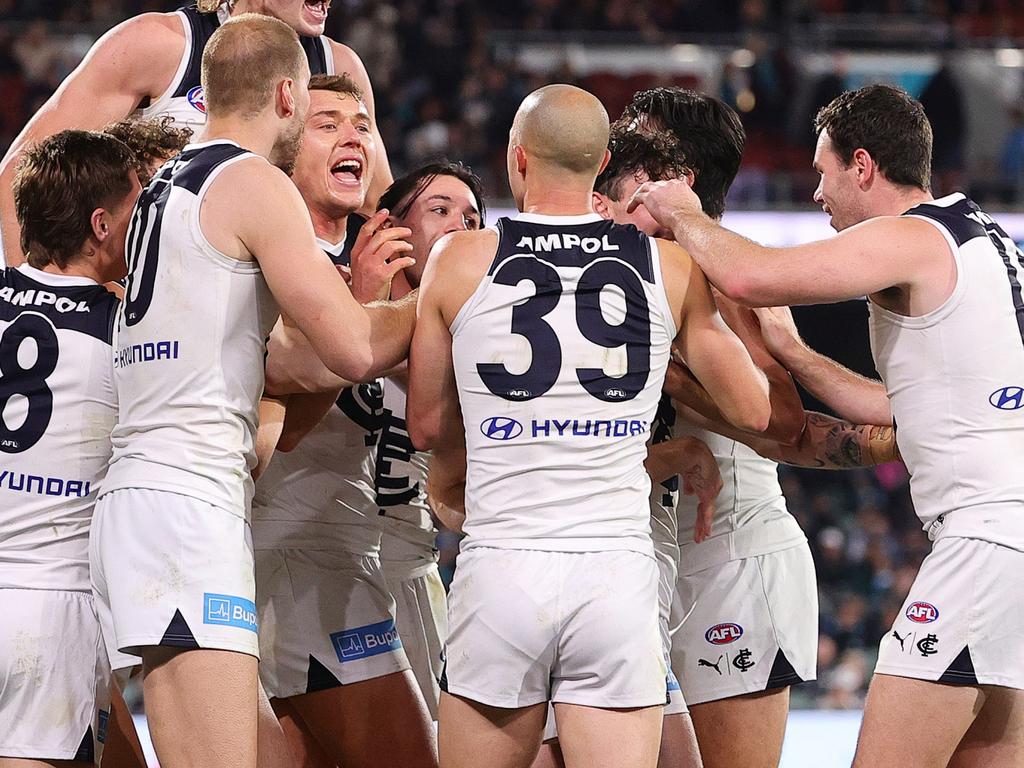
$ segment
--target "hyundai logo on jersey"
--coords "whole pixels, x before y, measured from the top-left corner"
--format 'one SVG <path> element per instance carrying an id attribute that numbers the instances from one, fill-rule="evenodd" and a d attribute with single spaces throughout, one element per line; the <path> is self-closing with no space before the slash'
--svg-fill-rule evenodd
<path id="1" fill-rule="evenodd" d="M 357 628 L 345 630 L 331 634 L 330 638 L 339 661 L 343 663 L 399 650 L 403 648 L 394 620 L 390 618 L 381 622 Z"/>
<path id="2" fill-rule="evenodd" d="M 206 110 L 203 85 L 192 87 L 188 92 L 186 96 L 187 100 L 191 106 L 201 113 L 206 114 Z"/>
<path id="3" fill-rule="evenodd" d="M 731 643 L 741 638 L 744 632 L 742 627 L 735 623 L 721 623 L 710 628 L 706 631 L 705 638 L 708 643 L 715 645 L 722 645 Z"/>
<path id="4" fill-rule="evenodd" d="M 907 609 L 905 614 L 907 618 L 916 623 L 933 623 L 939 616 L 939 610 L 933 605 L 926 602 L 913 602 Z"/>
<path id="5" fill-rule="evenodd" d="M 994 407 L 1003 410 L 1017 410 L 1024 407 L 1024 387 L 1018 386 L 1007 386 L 995 391 L 990 395 L 989 402 Z"/>
<path id="6" fill-rule="evenodd" d="M 205 607 L 204 616 L 204 623 L 236 627 L 257 633 L 257 617 L 255 604 L 250 600 L 240 597 L 228 595 L 209 593 L 204 593 L 204 600 Z"/>
<path id="7" fill-rule="evenodd" d="M 522 434 L 523 428 L 522 424 L 514 419 L 506 417 L 491 417 L 482 422 L 480 427 L 482 434 L 492 440 L 505 441 L 511 440 L 516 438 Z"/>

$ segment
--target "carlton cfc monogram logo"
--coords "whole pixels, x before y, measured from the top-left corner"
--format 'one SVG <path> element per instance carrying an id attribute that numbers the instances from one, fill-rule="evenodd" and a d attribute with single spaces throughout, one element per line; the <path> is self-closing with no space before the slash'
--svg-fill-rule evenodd
<path id="1" fill-rule="evenodd" d="M 939 610 L 933 605 L 926 602 L 914 602 L 907 608 L 906 617 L 916 623 L 924 624 L 933 622 L 939 617 Z"/>

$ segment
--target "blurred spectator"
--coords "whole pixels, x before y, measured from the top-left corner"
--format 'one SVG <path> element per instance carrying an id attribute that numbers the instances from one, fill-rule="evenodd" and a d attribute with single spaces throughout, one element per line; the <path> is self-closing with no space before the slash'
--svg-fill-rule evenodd
<path id="1" fill-rule="evenodd" d="M 953 72 L 950 60 L 946 56 L 940 68 L 931 78 L 919 99 L 932 125 L 933 137 L 932 167 L 933 173 L 933 191 L 938 196 L 945 195 L 962 188 L 964 167 L 967 124 L 960 86 Z"/>

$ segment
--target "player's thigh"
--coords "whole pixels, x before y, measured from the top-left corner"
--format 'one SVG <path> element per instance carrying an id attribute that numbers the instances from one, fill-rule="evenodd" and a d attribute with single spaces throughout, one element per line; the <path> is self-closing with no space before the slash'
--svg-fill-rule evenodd
<path id="1" fill-rule="evenodd" d="M 16 759 L 91 763 L 99 759 L 108 722 L 109 708 L 109 669 L 91 594 L 87 592 L 0 588 L 0 759 Z"/>
<path id="2" fill-rule="evenodd" d="M 321 691 L 291 697 L 288 702 L 333 761 L 349 768 L 370 768 L 381 765 L 393 765 L 408 768 L 432 768 L 437 765 L 437 747 L 432 723 L 415 678 L 409 669 L 379 677 Z"/>
<path id="3" fill-rule="evenodd" d="M 557 738 L 550 740 L 545 740 L 542 744 L 535 759 L 532 764 L 532 768 L 565 768 L 564 757 L 562 753 L 558 739 Z"/>
<path id="4" fill-rule="evenodd" d="M 620 768 L 624 766 L 639 768 L 656 768 L 660 746 L 663 715 L 661 706 L 624 709 L 608 709 L 555 702 L 554 708 L 560 736 L 559 741 L 566 768 Z"/>
<path id="5" fill-rule="evenodd" d="M 439 708 L 438 735 L 440 768 L 529 768 L 540 748 L 547 708 L 546 702 L 515 708 L 504 708 L 487 705 L 470 699 L 442 692 Z"/>
<path id="6" fill-rule="evenodd" d="M 161 765 L 167 768 L 201 765 L 215 765 L 227 768 L 252 768 L 256 765 L 258 694 L 257 657 L 248 654 L 214 649 L 185 650 L 155 646 L 139 649 L 143 659 L 144 691 L 149 729 Z"/>
<path id="7" fill-rule="evenodd" d="M 120 683 L 111 683 L 111 704 L 110 715 L 103 752 L 103 768 L 145 768 L 146 762 L 142 746 L 131 714 L 123 697 Z M 124 670 L 123 681 L 128 679 L 128 670 Z"/>
<path id="8" fill-rule="evenodd" d="M 272 699 L 270 703 L 290 748 L 293 759 L 293 768 L 333 768 L 338 764 L 328 757 L 325 751 L 287 699 Z"/>
<path id="9" fill-rule="evenodd" d="M 1024 691 L 1002 687 L 985 687 L 985 700 L 981 711 L 957 747 L 948 768 L 974 768 L 979 765 L 988 768 L 1014 768 L 1024 765 Z"/>
<path id="10" fill-rule="evenodd" d="M 789 708 L 789 687 L 706 702 L 692 706 L 690 712 L 705 768 L 725 768 L 741 765 L 747 768 L 775 768 L 779 764 Z"/>
<path id="11" fill-rule="evenodd" d="M 669 714 L 664 717 L 661 744 L 658 761 L 659 768 L 702 768 L 702 759 L 692 718 L 689 712 L 679 712 L 674 714 Z"/>
<path id="12" fill-rule="evenodd" d="M 985 696 L 980 687 L 953 685 L 876 673 L 870 685 L 853 768 L 875 768 L 882 765 L 897 765 L 903 768 L 944 768 L 984 704 Z"/>
<path id="13" fill-rule="evenodd" d="M 52 760 L 46 761 L 23 758 L 10 758 L 0 757 L 0 768 L 95 768 L 97 763 L 66 760 Z"/>

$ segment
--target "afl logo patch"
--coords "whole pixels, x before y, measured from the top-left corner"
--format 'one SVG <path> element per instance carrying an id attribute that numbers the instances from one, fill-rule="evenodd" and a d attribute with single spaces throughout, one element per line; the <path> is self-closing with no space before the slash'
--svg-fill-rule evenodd
<path id="1" fill-rule="evenodd" d="M 907 618 L 916 623 L 924 624 L 934 622 L 939 616 L 939 610 L 933 605 L 926 602 L 913 602 L 907 609 L 905 614 Z"/>
<path id="2" fill-rule="evenodd" d="M 490 439 L 500 441 L 506 441 L 514 439 L 521 435 L 523 431 L 522 425 L 514 419 L 506 417 L 492 417 L 482 422 L 480 427 L 482 434 Z"/>
<path id="3" fill-rule="evenodd" d="M 990 396 L 989 401 L 992 406 L 1001 410 L 1016 410 L 1024 408 L 1024 389 L 1020 386 L 1008 386 L 993 392 Z"/>
<path id="4" fill-rule="evenodd" d="M 206 110 L 203 87 L 201 85 L 194 87 L 188 91 L 186 97 L 190 105 L 198 111 L 206 115 Z"/>
<path id="5" fill-rule="evenodd" d="M 705 634 L 705 638 L 708 643 L 715 645 L 723 645 L 731 643 L 741 638 L 743 634 L 743 629 L 740 625 L 733 623 L 720 623 L 708 629 Z"/>

